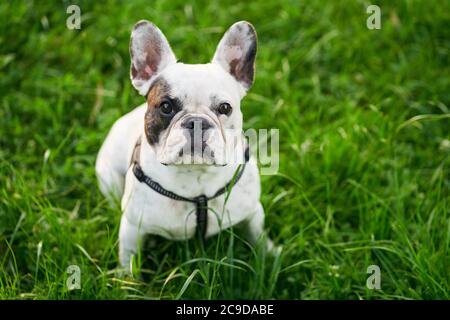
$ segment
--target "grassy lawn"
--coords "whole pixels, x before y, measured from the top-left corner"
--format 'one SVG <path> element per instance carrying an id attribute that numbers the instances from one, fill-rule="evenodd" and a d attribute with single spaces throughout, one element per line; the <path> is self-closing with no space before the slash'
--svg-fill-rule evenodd
<path id="1" fill-rule="evenodd" d="M 382 13 L 382 29 L 369 31 L 366 26 L 368 1 L 260 1 L 252 3 L 196 1 L 191 4 L 180 1 L 71 1 L 0 1 L 0 299 L 170 299 L 177 298 L 210 299 L 223 298 L 272 299 L 450 299 L 450 67 L 450 6 L 448 1 L 377 1 Z M 97 186 L 94 167 L 97 151 L 114 121 L 145 100 L 130 86 L 128 46 L 131 28 L 139 19 L 150 19 L 163 30 L 179 59 L 186 63 L 208 63 L 222 34 L 235 21 L 248 20 L 257 28 L 259 41 L 255 84 L 242 104 L 246 128 L 278 128 L 280 132 L 280 167 L 277 175 L 262 176 L 262 200 L 266 213 L 266 230 L 275 243 L 284 247 L 280 256 L 270 256 L 259 246 L 252 248 L 229 230 L 208 241 L 204 250 L 195 242 L 162 242 L 142 254 L 138 260 L 141 276 L 126 278 L 116 275 L 118 229 L 121 211 L 109 207 Z M 68 30 L 66 7 L 78 3 L 82 13 L 81 30 Z M 378 265 L 381 270 L 381 290 L 367 289 L 367 266 Z M 70 264 L 81 268 L 81 289 L 69 291 L 66 284 Z"/>

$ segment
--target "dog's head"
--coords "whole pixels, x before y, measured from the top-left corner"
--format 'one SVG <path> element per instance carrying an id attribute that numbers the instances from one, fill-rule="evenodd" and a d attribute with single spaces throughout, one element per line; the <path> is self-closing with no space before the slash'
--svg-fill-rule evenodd
<path id="1" fill-rule="evenodd" d="M 147 99 L 147 110 L 145 116 L 145 134 L 148 142 L 154 149 L 158 160 L 165 165 L 182 164 L 205 164 L 224 165 L 229 163 L 231 159 L 239 159 L 243 156 L 241 100 L 253 83 L 257 42 L 256 33 L 252 25 L 244 21 L 238 22 L 231 26 L 219 43 L 211 63 L 205 64 L 188 64 L 178 63 L 169 43 L 158 27 L 147 21 L 140 21 L 135 26 L 132 32 L 130 44 L 131 64 L 131 78 L 133 86 Z"/>

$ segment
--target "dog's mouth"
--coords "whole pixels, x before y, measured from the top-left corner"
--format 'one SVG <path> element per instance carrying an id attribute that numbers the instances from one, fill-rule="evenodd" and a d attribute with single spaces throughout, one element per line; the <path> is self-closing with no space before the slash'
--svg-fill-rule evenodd
<path id="1" fill-rule="evenodd" d="M 226 164 L 222 163 L 216 156 L 216 154 L 211 146 L 204 140 L 198 143 L 187 143 L 179 150 L 178 155 L 178 159 L 181 159 L 180 164 L 203 165 L 209 165 L 222 166 Z"/>
<path id="2" fill-rule="evenodd" d="M 215 148 L 210 145 L 207 141 L 203 140 L 193 143 L 192 144 L 189 140 L 182 145 L 182 146 L 178 148 L 176 152 L 167 152 L 173 155 L 165 159 L 161 159 L 161 163 L 167 166 L 172 165 L 176 166 L 183 165 L 201 165 L 218 166 L 222 166 L 226 165 L 224 160 L 217 156 L 224 152 L 217 152 Z"/>
<path id="3" fill-rule="evenodd" d="M 244 156 L 242 150 L 245 150 L 245 139 L 242 130 L 230 129 L 223 129 L 214 123 L 209 124 L 201 124 L 200 130 L 196 129 L 197 124 L 195 123 L 184 128 L 180 126 L 172 128 L 167 132 L 167 136 L 164 137 L 164 144 L 157 148 L 156 153 L 159 162 L 167 166 L 195 165 L 206 166 L 215 166 L 219 167 L 234 163 L 244 164 Z M 199 122 L 205 119 L 194 119 Z"/>

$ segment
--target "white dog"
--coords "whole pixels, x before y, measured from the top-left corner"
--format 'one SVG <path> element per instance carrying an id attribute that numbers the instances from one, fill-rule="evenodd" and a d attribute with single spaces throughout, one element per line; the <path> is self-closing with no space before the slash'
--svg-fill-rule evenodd
<path id="1" fill-rule="evenodd" d="M 168 239 L 179 240 L 191 238 L 197 231 L 203 239 L 214 235 L 224 229 L 238 224 L 246 229 L 249 241 L 255 242 L 263 231 L 264 213 L 260 200 L 260 181 L 256 161 L 252 158 L 248 159 L 249 152 L 242 134 L 242 115 L 239 103 L 253 83 L 257 40 L 255 30 L 250 23 L 242 21 L 231 26 L 220 42 L 211 63 L 194 65 L 178 63 L 165 36 L 155 25 L 147 21 L 139 21 L 132 31 L 130 46 L 132 85 L 146 98 L 146 102 L 118 120 L 113 126 L 100 150 L 96 163 L 96 171 L 102 193 L 109 198 L 120 197 L 123 214 L 120 227 L 119 258 L 123 267 L 128 267 L 132 256 L 138 250 L 138 243 L 144 234 L 156 234 Z M 272 245 L 269 239 L 267 243 L 269 250 Z"/>

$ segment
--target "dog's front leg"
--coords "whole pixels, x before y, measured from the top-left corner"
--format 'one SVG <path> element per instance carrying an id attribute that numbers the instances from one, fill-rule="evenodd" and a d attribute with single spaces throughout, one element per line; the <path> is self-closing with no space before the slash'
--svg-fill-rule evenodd
<path id="1" fill-rule="evenodd" d="M 127 219 L 126 214 L 123 214 L 121 220 L 120 228 L 119 233 L 119 258 L 121 266 L 125 269 L 126 272 L 131 272 L 131 268 L 130 263 L 132 256 L 138 252 L 139 244 L 143 236 L 143 232 L 141 228 L 133 224 Z"/>

